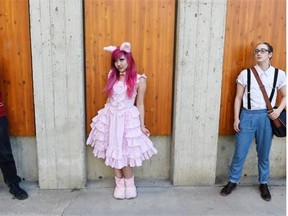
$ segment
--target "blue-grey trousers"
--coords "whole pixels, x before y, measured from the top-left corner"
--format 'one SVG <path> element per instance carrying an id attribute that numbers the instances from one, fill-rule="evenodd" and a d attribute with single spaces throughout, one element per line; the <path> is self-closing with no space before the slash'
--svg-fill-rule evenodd
<path id="1" fill-rule="evenodd" d="M 236 144 L 234 153 L 229 173 L 231 183 L 237 183 L 242 175 L 243 166 L 250 148 L 252 142 L 255 136 L 256 144 L 256 148 L 258 160 L 258 164 L 259 184 L 266 184 L 269 182 L 270 168 L 269 156 L 271 147 L 273 134 L 269 117 L 268 118 L 267 110 L 249 110 L 242 108 L 240 116 L 240 123 L 239 127 L 240 131 L 236 135 Z"/>

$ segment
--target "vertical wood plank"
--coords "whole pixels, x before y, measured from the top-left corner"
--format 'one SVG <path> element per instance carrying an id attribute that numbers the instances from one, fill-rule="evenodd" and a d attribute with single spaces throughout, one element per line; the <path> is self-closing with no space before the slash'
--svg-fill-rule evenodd
<path id="1" fill-rule="evenodd" d="M 6 106 L 8 119 L 9 119 L 9 129 L 10 135 L 27 135 L 31 136 L 35 135 L 34 107 L 32 81 L 31 57 L 30 42 L 29 17 L 28 0 L 2 0 L 0 10 L 0 91 L 2 92 Z"/>

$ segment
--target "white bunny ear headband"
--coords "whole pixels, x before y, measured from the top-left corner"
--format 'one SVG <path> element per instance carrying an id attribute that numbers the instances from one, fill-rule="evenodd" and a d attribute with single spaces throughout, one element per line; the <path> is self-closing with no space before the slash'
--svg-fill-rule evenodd
<path id="1" fill-rule="evenodd" d="M 128 42 L 123 42 L 119 48 L 121 51 L 126 51 L 124 52 L 130 53 L 131 51 L 131 44 Z M 115 46 L 108 46 L 103 48 L 105 49 L 103 50 L 107 51 L 112 52 L 116 50 L 118 48 Z"/>

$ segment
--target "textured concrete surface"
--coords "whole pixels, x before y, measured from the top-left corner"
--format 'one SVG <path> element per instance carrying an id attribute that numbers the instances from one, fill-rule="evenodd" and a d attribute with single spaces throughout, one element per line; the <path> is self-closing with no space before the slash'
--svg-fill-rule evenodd
<path id="1" fill-rule="evenodd" d="M 74 190 L 42 190 L 38 188 L 38 184 L 26 182 L 22 183 L 23 188 L 25 188 L 30 196 L 27 200 L 21 201 L 12 198 L 6 186 L 0 183 L 0 215 L 22 215 L 26 216 L 33 215 L 111 215 L 150 215 L 161 215 L 166 216 L 170 215 L 189 216 L 198 215 L 245 216 L 254 215 L 269 216 L 279 216 L 286 215 L 286 188 L 285 183 L 271 186 L 272 201 L 268 202 L 261 200 L 257 185 L 239 185 L 233 193 L 227 197 L 219 196 L 220 186 L 202 187 L 173 187 L 168 181 L 158 181 L 136 180 L 138 191 L 138 198 L 130 200 L 117 200 L 113 198 L 113 189 L 111 180 L 102 180 L 95 182 L 88 182 L 86 189 Z"/>

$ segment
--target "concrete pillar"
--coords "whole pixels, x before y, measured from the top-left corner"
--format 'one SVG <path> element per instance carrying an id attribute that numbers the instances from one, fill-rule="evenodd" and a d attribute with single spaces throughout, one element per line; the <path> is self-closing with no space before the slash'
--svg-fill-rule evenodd
<path id="1" fill-rule="evenodd" d="M 226 9 L 226 0 L 178 0 L 176 43 L 176 55 L 175 70 L 173 127 L 171 161 L 171 178 L 174 185 L 213 185 L 215 182 L 217 153 L 218 128 L 221 91 L 222 67 L 224 44 Z"/>
<path id="2" fill-rule="evenodd" d="M 51 0 L 47 1 L 39 0 L 29 0 L 30 8 L 31 41 L 35 108 L 36 126 L 36 134 L 39 177 L 39 186 L 43 189 L 80 188 L 85 185 L 86 179 L 85 156 L 85 136 L 84 81 L 83 24 L 83 1 L 79 0 Z"/>

